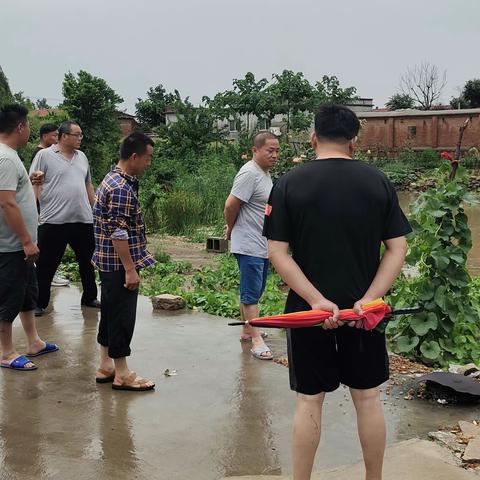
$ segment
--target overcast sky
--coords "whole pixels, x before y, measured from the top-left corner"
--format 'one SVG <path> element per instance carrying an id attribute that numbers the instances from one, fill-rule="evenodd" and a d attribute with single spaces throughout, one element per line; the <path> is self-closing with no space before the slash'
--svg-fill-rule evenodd
<path id="1" fill-rule="evenodd" d="M 447 71 L 447 85 L 441 99 L 445 104 L 469 78 L 480 78 L 479 48 L 480 42 L 480 0 L 339 0 L 333 1 L 307 0 L 1 0 L 0 19 L 1 23 L 0 62 L 14 92 L 22 90 L 33 99 L 46 97 L 51 105 L 62 100 L 61 85 L 65 72 L 83 69 L 106 80 L 125 101 L 122 108 L 133 114 L 136 99 L 144 96 L 149 87 L 162 83 L 169 90 L 177 89 L 197 104 L 205 94 L 210 96 L 231 87 L 232 79 L 242 77 L 249 70 L 259 78 L 288 69 L 302 72 L 313 83 L 325 74 L 338 76 L 342 86 L 355 86 L 360 96 L 374 98 L 374 105 L 381 107 L 398 88 L 400 75 L 409 67 L 426 60 Z"/>

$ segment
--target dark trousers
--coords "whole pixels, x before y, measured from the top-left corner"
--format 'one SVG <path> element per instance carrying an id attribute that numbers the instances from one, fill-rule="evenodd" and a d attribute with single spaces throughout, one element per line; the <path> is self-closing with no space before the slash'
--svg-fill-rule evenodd
<path id="1" fill-rule="evenodd" d="M 101 286 L 101 316 L 97 340 L 100 345 L 108 348 L 108 353 L 111 358 L 119 358 L 129 356 L 131 352 L 130 345 L 135 325 L 138 294 L 138 290 L 129 290 L 124 287 L 125 281 L 125 272 L 124 269 L 112 272 L 100 272 Z"/>
<path id="2" fill-rule="evenodd" d="M 38 243 L 40 254 L 37 264 L 37 272 L 39 292 L 38 301 L 38 307 L 47 308 L 50 298 L 50 290 L 53 277 L 63 257 L 67 244 L 71 247 L 75 254 L 78 264 L 83 290 L 81 301 L 86 304 L 97 298 L 97 289 L 94 268 L 91 261 L 95 246 L 94 241 L 93 224 L 75 223 L 67 223 L 63 224 L 41 224 L 38 229 Z"/>

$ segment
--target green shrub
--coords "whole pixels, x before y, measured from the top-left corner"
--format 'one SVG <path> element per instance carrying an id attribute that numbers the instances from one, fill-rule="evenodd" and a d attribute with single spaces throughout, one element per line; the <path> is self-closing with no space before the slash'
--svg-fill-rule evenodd
<path id="1" fill-rule="evenodd" d="M 162 225 L 168 233 L 175 234 L 187 234 L 192 231 L 195 227 L 202 223 L 201 215 L 203 210 L 203 202 L 201 197 L 195 193 L 181 190 L 175 190 L 165 194 L 162 199 L 160 206 L 162 218 Z"/>
<path id="2" fill-rule="evenodd" d="M 415 181 L 417 178 L 417 176 L 410 166 L 406 165 L 402 163 L 394 162 L 386 163 L 383 166 L 379 167 L 386 175 L 395 187 L 400 188 L 404 187 Z"/>
<path id="3" fill-rule="evenodd" d="M 463 205 L 475 201 L 462 182 L 465 177 L 465 169 L 461 166 L 457 172 L 458 180 L 450 181 L 446 179 L 451 167 L 445 163 L 439 170 L 438 187 L 429 189 L 421 195 L 411 208 L 410 221 L 414 231 L 407 262 L 418 269 L 419 276 L 411 280 L 401 278 L 393 288 L 389 298 L 390 303 L 396 308 L 418 302 L 423 304 L 424 312 L 412 317 L 399 317 L 389 324 L 387 331 L 391 338 L 393 350 L 414 359 L 434 365 L 446 366 L 450 363 L 461 363 L 478 362 L 480 358 L 480 325 L 478 296 L 474 291 L 466 265 L 467 255 L 472 245 L 471 234 Z"/>
<path id="4" fill-rule="evenodd" d="M 177 294 L 184 297 L 189 308 L 196 308 L 204 312 L 229 318 L 240 318 L 239 301 L 239 273 L 237 263 L 233 255 L 229 254 L 219 256 L 218 264 L 214 266 L 206 266 L 192 276 L 188 276 L 184 266 L 177 262 L 164 264 L 157 264 L 153 267 L 145 270 L 142 276 L 145 281 L 141 285 L 141 292 L 149 296 L 165 293 Z M 281 313 L 284 307 L 286 296 L 281 290 L 282 282 L 280 278 L 275 272 L 271 271 L 267 283 L 265 291 L 260 302 L 260 315 L 268 315 Z"/>

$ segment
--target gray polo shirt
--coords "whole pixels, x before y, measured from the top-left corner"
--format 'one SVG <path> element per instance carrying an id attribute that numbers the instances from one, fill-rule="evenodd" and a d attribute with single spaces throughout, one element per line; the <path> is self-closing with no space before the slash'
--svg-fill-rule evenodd
<path id="1" fill-rule="evenodd" d="M 32 186 L 26 170 L 16 151 L 4 144 L 0 143 L 0 190 L 9 191 L 15 191 L 16 201 L 20 210 L 23 220 L 33 242 L 37 243 L 37 231 L 38 217 L 35 198 Z M 2 208 L 0 211 L 0 252 L 11 252 L 22 251 L 23 247 L 21 242 L 15 233 L 6 222 Z"/>
<path id="2" fill-rule="evenodd" d="M 263 258 L 268 258 L 267 243 L 267 239 L 262 235 L 265 211 L 265 209 L 272 187 L 272 181 L 270 175 L 262 170 L 255 161 L 251 160 L 240 169 L 235 178 L 231 192 L 232 195 L 244 202 L 241 207 L 239 214 L 235 223 L 231 235 L 231 252 Z"/>
<path id="3" fill-rule="evenodd" d="M 91 176 L 87 156 L 82 152 L 76 149 L 72 160 L 67 159 L 59 150 L 57 144 L 39 151 L 32 162 L 30 173 L 36 170 L 44 171 L 45 177 L 44 183 L 41 188 L 40 201 L 40 223 L 58 224 L 69 223 L 93 223 L 93 216 L 86 189 L 86 184 L 91 182 Z"/>

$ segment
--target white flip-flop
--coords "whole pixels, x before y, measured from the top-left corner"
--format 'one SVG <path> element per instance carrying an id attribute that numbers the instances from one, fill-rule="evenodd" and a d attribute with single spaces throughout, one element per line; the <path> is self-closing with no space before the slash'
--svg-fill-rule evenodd
<path id="1" fill-rule="evenodd" d="M 265 344 L 254 347 L 250 350 L 251 354 L 256 358 L 263 360 L 271 360 L 273 359 L 273 355 L 267 356 L 269 357 L 263 356 L 262 357 L 262 353 L 264 353 L 271 352 L 270 348 Z"/>

